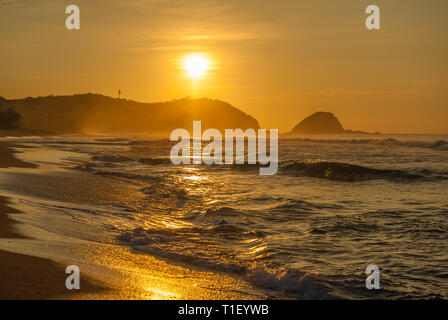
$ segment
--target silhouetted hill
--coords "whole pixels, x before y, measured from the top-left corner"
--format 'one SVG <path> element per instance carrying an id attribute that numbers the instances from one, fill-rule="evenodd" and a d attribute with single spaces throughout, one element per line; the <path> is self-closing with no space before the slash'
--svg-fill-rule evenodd
<path id="1" fill-rule="evenodd" d="M 290 134 L 369 134 L 368 132 L 360 131 L 349 130 L 345 130 L 340 122 L 332 113 L 328 112 L 317 112 L 306 118 L 294 127 Z M 376 132 L 374 134 L 380 134 L 382 133 Z"/>
<path id="2" fill-rule="evenodd" d="M 336 117 L 332 113 L 326 112 L 317 112 L 306 118 L 294 127 L 291 133 L 298 134 L 326 134 L 345 133 L 342 125 Z"/>
<path id="3" fill-rule="evenodd" d="M 53 96 L 10 100 L 0 99 L 0 109 L 5 109 L 11 107 L 23 116 L 22 127 L 29 129 L 46 130 L 53 130 L 63 133 L 161 133 L 171 132 L 174 128 L 184 128 L 191 131 L 193 120 L 201 120 L 203 129 L 210 128 L 216 128 L 220 130 L 235 128 L 245 129 L 249 128 L 258 129 L 259 125 L 257 120 L 225 102 L 206 98 L 200 99 L 193 99 L 187 98 L 157 103 L 141 103 L 129 100 L 113 98 L 96 94 L 81 94 L 70 96 Z"/>

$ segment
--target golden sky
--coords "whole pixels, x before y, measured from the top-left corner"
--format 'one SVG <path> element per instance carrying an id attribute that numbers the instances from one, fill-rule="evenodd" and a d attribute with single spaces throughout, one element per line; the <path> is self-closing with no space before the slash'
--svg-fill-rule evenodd
<path id="1" fill-rule="evenodd" d="M 187 96 L 216 98 L 226 101 L 255 117 L 263 127 L 279 128 L 281 132 L 288 131 L 303 118 L 316 111 L 332 111 L 348 129 L 400 133 L 448 133 L 448 24 L 447 20 L 448 4 L 447 0 L 368 0 L 164 0 L 74 0 L 70 2 L 50 0 L 0 0 L 0 95 L 9 98 L 92 92 L 116 97 L 119 88 L 124 98 L 147 102 L 163 101 Z M 187 76 L 181 65 L 182 57 L 198 53 L 208 57 L 211 69 L 206 76 L 194 80 Z M 65 28 L 65 7 L 70 4 L 79 5 L 81 12 L 81 30 L 69 31 Z M 372 3 L 381 8 L 381 30 L 366 30 L 364 9 Z"/>

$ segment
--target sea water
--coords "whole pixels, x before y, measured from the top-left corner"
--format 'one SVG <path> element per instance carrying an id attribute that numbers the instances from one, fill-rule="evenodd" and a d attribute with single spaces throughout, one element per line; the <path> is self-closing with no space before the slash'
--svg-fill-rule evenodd
<path id="1" fill-rule="evenodd" d="M 86 240 L 116 243 L 139 252 L 241 277 L 276 296 L 296 298 L 448 298 L 448 135 L 374 135 L 307 136 L 279 139 L 279 169 L 275 176 L 260 176 L 257 167 L 252 165 L 173 165 L 168 157 L 173 143 L 168 140 L 146 137 L 114 137 L 78 135 L 61 136 L 11 139 L 42 150 L 58 150 L 66 153 L 62 162 L 53 160 L 53 164 L 64 169 L 72 180 L 81 173 L 95 177 L 110 178 L 107 187 L 101 182 L 84 192 L 103 200 L 80 199 L 81 189 L 71 191 L 69 197 L 50 200 L 44 191 L 27 204 L 36 208 L 36 214 L 52 213 L 55 217 L 62 214 L 76 222 L 76 230 L 68 228 L 63 229 L 50 219 L 45 228 Z M 381 290 L 367 290 L 365 286 L 365 268 L 370 265 L 378 266 L 381 273 Z M 68 184 L 61 185 L 57 189 L 69 188 Z M 118 184 L 127 188 L 114 189 Z M 48 164 L 48 159 L 39 164 Z"/>

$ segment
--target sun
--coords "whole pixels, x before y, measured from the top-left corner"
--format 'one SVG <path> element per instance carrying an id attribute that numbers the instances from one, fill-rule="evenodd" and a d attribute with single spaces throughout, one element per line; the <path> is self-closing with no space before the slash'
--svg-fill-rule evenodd
<path id="1" fill-rule="evenodd" d="M 207 71 L 210 70 L 210 61 L 204 56 L 200 54 L 190 54 L 184 58 L 183 65 L 183 69 L 186 71 L 188 76 L 192 78 L 200 78 L 206 75 Z"/>

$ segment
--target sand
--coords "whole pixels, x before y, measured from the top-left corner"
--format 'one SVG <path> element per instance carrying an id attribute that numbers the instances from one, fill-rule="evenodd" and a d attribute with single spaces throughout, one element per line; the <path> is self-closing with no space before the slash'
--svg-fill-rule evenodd
<path id="1" fill-rule="evenodd" d="M 0 168 L 16 167 L 21 168 L 33 168 L 37 167 L 33 164 L 29 163 L 27 163 L 16 158 L 13 156 L 18 152 L 11 148 L 15 147 L 19 147 L 20 146 L 14 144 L 3 142 L 1 143 L 0 144 Z"/>
<path id="2" fill-rule="evenodd" d="M 8 206 L 6 198 L 0 195 L 0 237 L 13 238 L 24 237 L 15 232 L 13 228 L 14 223 L 6 214 L 19 213 L 19 211 Z M 15 152 L 12 148 L 17 145 L 15 145 L 8 143 L 0 142 L 0 168 L 17 167 L 28 168 L 32 168 L 36 166 L 22 161 L 14 157 Z"/>
<path id="3" fill-rule="evenodd" d="M 8 252 L 0 250 L 0 299 L 47 299 L 59 297 L 62 298 L 75 298 L 81 294 L 77 291 L 70 291 L 65 288 L 65 267 L 60 263 L 46 259 L 20 254 Z M 8 216 L 11 214 L 20 214 L 20 211 L 8 206 L 8 201 L 6 197 L 0 196 L 0 238 L 19 239 L 26 239 L 28 236 L 19 234 L 15 229 L 15 222 Z M 0 143 L 0 168 L 6 168 L 10 167 L 33 168 L 37 166 L 24 162 L 14 157 L 15 151 L 11 148 L 18 146 L 8 143 Z M 83 292 L 104 291 L 105 288 L 88 280 L 83 281 Z"/>
<path id="4" fill-rule="evenodd" d="M 70 244 L 69 250 L 83 252 L 79 267 L 82 271 L 81 291 L 65 289 L 65 280 L 67 276 L 65 269 L 70 262 L 49 258 L 51 252 L 45 257 L 33 255 L 33 247 L 40 246 L 41 240 L 35 239 L 32 227 L 16 222 L 14 217 L 25 213 L 11 207 L 6 197 L 0 195 L 0 299 L 154 299 L 158 300 L 173 299 L 262 299 L 266 297 L 256 289 L 252 288 L 246 281 L 226 275 L 166 261 L 144 254 L 139 254 L 122 247 L 109 245 Z M 19 146 L 0 141 L 0 168 L 35 168 L 35 165 L 20 160 L 13 156 L 18 152 L 11 148 Z M 27 183 L 21 179 L 21 184 Z M 18 254 L 16 248 L 20 249 Z"/>

